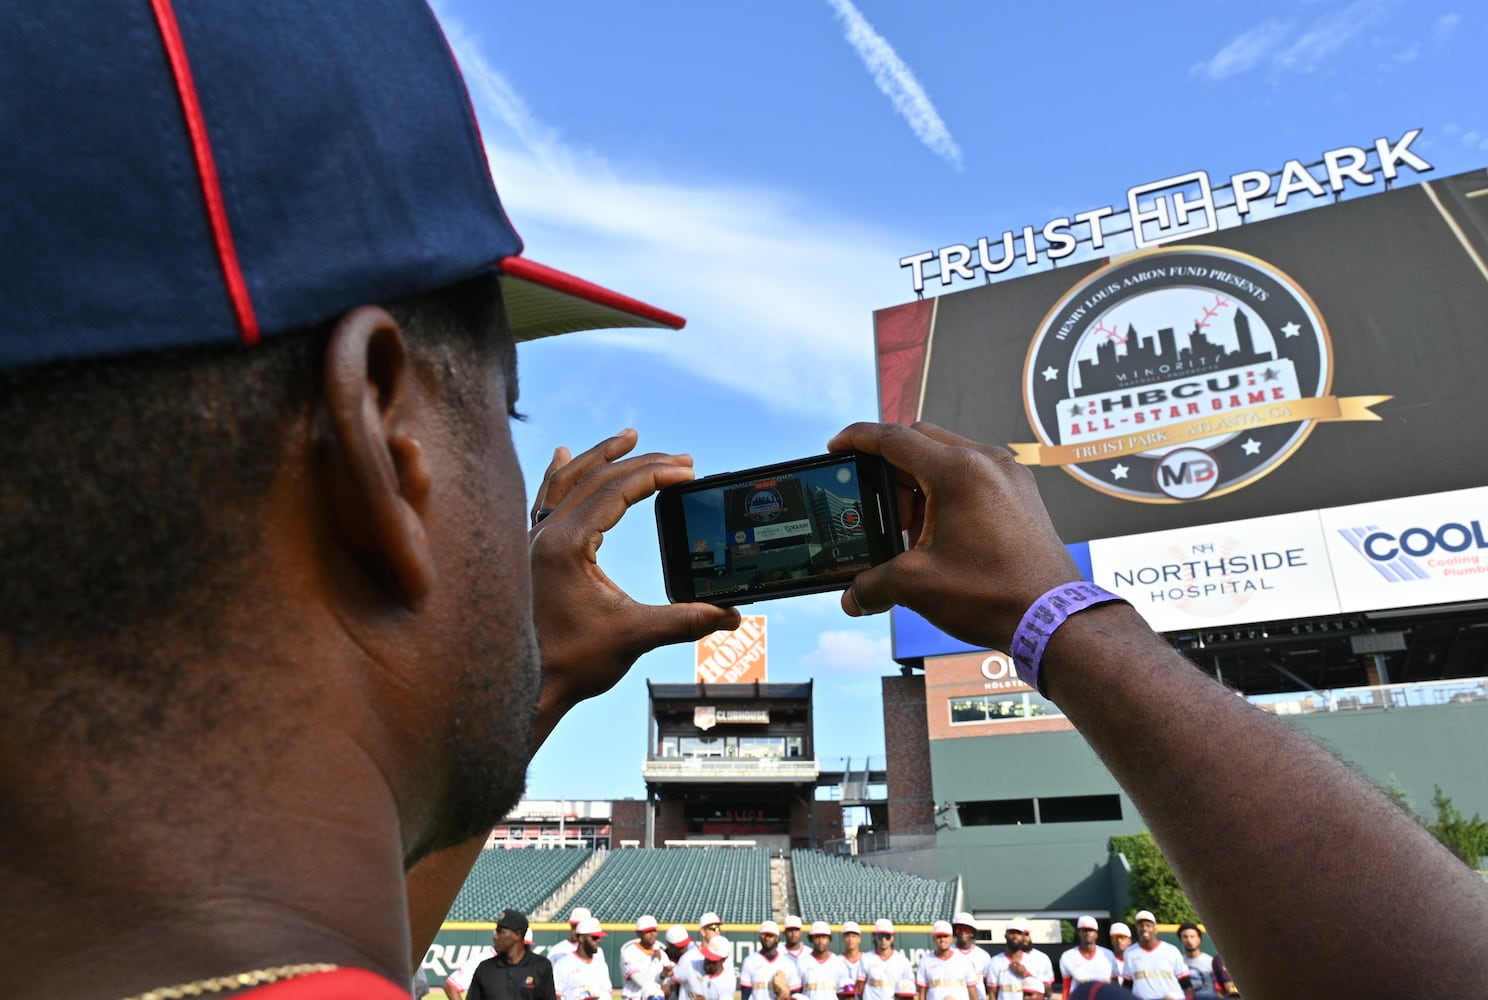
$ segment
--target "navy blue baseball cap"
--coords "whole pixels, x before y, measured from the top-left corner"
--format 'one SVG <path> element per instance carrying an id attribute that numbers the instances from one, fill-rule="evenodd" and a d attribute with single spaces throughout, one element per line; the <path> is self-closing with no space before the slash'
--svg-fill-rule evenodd
<path id="1" fill-rule="evenodd" d="M 213 343 L 244 344 L 327 320 L 359 304 L 388 302 L 495 272 L 518 341 L 577 330 L 625 326 L 682 327 L 682 318 L 528 259 L 497 195 L 468 93 L 443 32 L 424 0 L 50 0 L 19 5 L 0 20 L 0 298 L 0 368 Z"/>

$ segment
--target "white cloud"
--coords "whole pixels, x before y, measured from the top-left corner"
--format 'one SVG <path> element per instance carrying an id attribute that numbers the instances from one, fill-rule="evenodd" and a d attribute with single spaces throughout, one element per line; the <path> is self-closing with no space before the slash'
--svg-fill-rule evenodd
<path id="1" fill-rule="evenodd" d="M 1307 27 L 1298 38 L 1276 55 L 1273 61 L 1278 69 L 1310 72 L 1331 56 L 1344 48 L 1384 15 L 1384 6 L 1375 0 L 1360 0 L 1349 6 L 1320 18 Z"/>
<path id="2" fill-rule="evenodd" d="M 802 657 L 802 664 L 810 673 L 852 673 L 875 672 L 894 666 L 889 637 L 851 630 L 831 630 L 819 634 L 816 648 Z"/>
<path id="3" fill-rule="evenodd" d="M 1219 80 L 1262 68 L 1278 74 L 1286 72 L 1312 72 L 1360 38 L 1383 19 L 1388 11 L 1388 0 L 1357 0 L 1347 6 L 1317 18 L 1298 29 L 1294 22 L 1271 19 L 1245 31 L 1228 42 L 1212 57 L 1192 67 L 1193 74 Z"/>
<path id="4" fill-rule="evenodd" d="M 1461 134 L 1461 140 L 1465 146 L 1472 148 L 1477 147 L 1482 137 L 1476 130 L 1471 130 Z"/>
<path id="5" fill-rule="evenodd" d="M 466 78 L 482 124 L 487 153 L 504 202 L 535 259 L 593 279 L 689 317 L 687 333 L 636 331 L 594 335 L 596 341 L 657 355 L 695 375 L 786 412 L 847 420 L 872 416 L 875 410 L 870 310 L 885 304 L 883 288 L 904 284 L 897 263 L 903 247 L 888 234 L 851 220 L 828 217 L 802 199 L 766 189 L 675 180 L 613 165 L 606 157 L 568 142 L 543 124 L 457 21 L 442 14 L 442 22 Z"/>
<path id="6" fill-rule="evenodd" d="M 1439 16 L 1434 23 L 1433 34 L 1436 41 L 1444 41 L 1454 34 L 1462 18 L 1456 11 Z"/>
<path id="7" fill-rule="evenodd" d="M 921 84 L 888 42 L 877 32 L 850 0 L 828 0 L 844 26 L 846 39 L 872 75 L 877 88 L 890 100 L 898 114 L 905 119 L 916 136 L 925 146 L 959 171 L 962 167 L 962 153 Z"/>
<path id="8" fill-rule="evenodd" d="M 1193 67 L 1195 74 L 1219 80 L 1246 72 L 1274 57 L 1275 52 L 1291 30 L 1290 24 L 1273 20 L 1269 20 L 1239 35 L 1224 46 L 1210 59 Z"/>

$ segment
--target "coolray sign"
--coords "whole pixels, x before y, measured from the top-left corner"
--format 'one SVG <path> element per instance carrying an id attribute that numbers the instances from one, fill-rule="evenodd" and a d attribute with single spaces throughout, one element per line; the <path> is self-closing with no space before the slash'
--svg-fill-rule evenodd
<path id="1" fill-rule="evenodd" d="M 1284 272 L 1255 257 L 1220 248 L 1185 245 L 1133 255 L 1102 268 L 1074 286 L 1051 309 L 1029 347 L 1022 383 L 1027 415 L 1039 442 L 1010 445 L 1022 464 L 1059 466 L 1092 488 L 1118 498 L 1140 502 L 1177 503 L 1225 495 L 1270 473 L 1298 449 L 1319 421 L 1380 419 L 1368 409 L 1390 396 L 1339 398 L 1330 395 L 1334 355 L 1325 322 L 1303 289 Z"/>
<path id="2" fill-rule="evenodd" d="M 902 257 L 898 264 L 910 270 L 915 293 L 924 291 L 926 263 L 937 261 L 941 286 L 949 286 L 955 276 L 972 281 L 978 269 L 987 275 L 1005 272 L 1020 260 L 1031 266 L 1043 259 L 1056 262 L 1073 254 L 1082 238 L 1096 251 L 1105 247 L 1101 221 L 1118 213 L 1118 208 L 1109 205 L 1044 222 L 1041 226 L 1025 225 L 1019 231 L 1005 230 L 998 239 L 979 238 L 975 245 L 955 244 Z M 1242 222 L 1258 202 L 1274 196 L 1278 208 L 1301 193 L 1316 197 L 1342 193 L 1349 185 L 1364 187 L 1398 178 L 1402 165 L 1422 174 L 1435 168 L 1409 148 L 1422 132 L 1414 128 L 1395 141 L 1379 137 L 1371 147 L 1345 146 L 1323 152 L 1321 159 L 1328 183 L 1319 182 L 1299 159 L 1287 160 L 1276 179 L 1265 170 L 1250 170 L 1231 175 L 1226 183 L 1234 192 L 1234 209 Z M 1220 227 L 1214 195 L 1215 186 L 1206 171 L 1194 171 L 1131 187 L 1127 192 L 1125 211 L 1130 214 L 1135 245 L 1139 250 L 1217 231 Z M 1365 169 L 1372 151 L 1377 158 L 1377 170 Z M 1046 246 L 1037 246 L 1040 235 Z"/>
<path id="3" fill-rule="evenodd" d="M 1488 487 L 1427 496 L 1357 505 L 1321 512 L 1334 566 L 1340 602 L 1352 609 L 1364 610 L 1478 599 L 1488 595 Z"/>
<path id="4" fill-rule="evenodd" d="M 1094 581 L 1128 599 L 1158 632 L 1339 613 L 1327 548 L 1316 512 L 1299 513 L 1092 541 L 1090 550 Z"/>

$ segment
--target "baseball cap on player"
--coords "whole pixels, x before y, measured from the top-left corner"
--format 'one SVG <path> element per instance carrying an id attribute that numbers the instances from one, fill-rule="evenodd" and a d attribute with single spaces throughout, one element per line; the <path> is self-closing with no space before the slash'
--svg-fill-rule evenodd
<path id="1" fill-rule="evenodd" d="M 589 919 L 592 915 L 591 911 L 585 907 L 575 907 L 571 912 L 569 919 L 569 923 L 571 927 L 575 927 L 584 920 Z"/>
<path id="2" fill-rule="evenodd" d="M 523 943 L 527 946 L 531 946 L 536 942 L 530 925 L 523 935 Z"/>
<path id="3" fill-rule="evenodd" d="M 700 928 L 721 924 L 721 919 L 716 912 L 708 911 L 703 914 L 699 919 L 698 923 Z"/>
<path id="4" fill-rule="evenodd" d="M 1145 920 L 1149 922 L 1156 923 L 1156 919 L 1153 913 L 1148 910 L 1141 910 L 1136 913 L 1133 921 L 1139 923 Z"/>
<path id="5" fill-rule="evenodd" d="M 654 916 L 644 915 L 636 921 L 636 931 L 639 933 L 656 930 L 658 929 L 658 922 Z"/>
<path id="6" fill-rule="evenodd" d="M 525 936 L 529 929 L 529 923 L 527 917 L 520 912 L 512 909 L 503 909 L 496 920 L 496 926 L 508 929 L 520 937 Z"/>
<path id="7" fill-rule="evenodd" d="M 857 921 L 847 921 L 842 924 L 841 932 L 844 934 L 852 933 L 861 935 L 861 928 Z"/>
<path id="8" fill-rule="evenodd" d="M 681 924 L 675 924 L 670 926 L 665 933 L 665 941 L 675 947 L 680 947 L 690 943 L 690 938 L 686 929 Z"/>
<path id="9" fill-rule="evenodd" d="M 779 925 L 773 920 L 766 919 L 759 926 L 759 934 L 771 934 L 779 936 L 781 932 Z"/>
<path id="10" fill-rule="evenodd" d="M 1123 922 L 1118 921 L 1111 924 L 1109 931 L 1110 936 L 1114 937 L 1119 936 L 1130 938 L 1132 935 L 1129 927 Z"/>
<path id="11" fill-rule="evenodd" d="M 1077 923 L 1077 929 L 1090 929 L 1094 930 L 1098 929 L 1098 924 L 1095 918 L 1089 915 L 1083 915 L 1078 918 Z"/>
<path id="12" fill-rule="evenodd" d="M 953 934 L 953 930 L 952 926 L 948 921 L 942 920 L 937 920 L 932 925 L 932 937 L 941 936 L 949 936 Z"/>
<path id="13" fill-rule="evenodd" d="M 812 937 L 821 936 L 831 936 L 832 933 L 830 925 L 824 921 L 814 921 L 811 925 L 808 932 L 808 936 Z"/>
<path id="14" fill-rule="evenodd" d="M 895 929 L 894 924 L 889 920 L 885 918 L 878 918 L 874 924 L 874 934 L 895 934 Z"/>
<path id="15" fill-rule="evenodd" d="M 714 936 L 711 941 L 699 945 L 699 951 L 705 959 L 713 961 L 725 961 L 732 954 L 732 944 L 720 934 Z"/>
<path id="16" fill-rule="evenodd" d="M 975 929 L 975 920 L 971 913 L 963 911 L 955 914 L 951 922 L 953 926 L 964 926 Z"/>
<path id="17" fill-rule="evenodd" d="M 580 921 L 573 930 L 576 935 L 585 935 L 596 938 L 602 938 L 607 935 L 603 930 L 599 921 L 591 916 Z"/>
<path id="18" fill-rule="evenodd" d="M 1008 921 L 1005 926 L 1005 932 L 1032 933 L 1027 921 L 1022 918 L 1015 918 Z"/>
<path id="19" fill-rule="evenodd" d="M 802 917 L 796 915 L 788 914 L 785 918 L 782 926 L 786 929 L 802 929 L 803 925 Z"/>
<path id="20" fill-rule="evenodd" d="M 0 368 L 208 344 L 244 344 L 328 320 L 360 304 L 390 302 L 490 273 L 498 274 L 513 334 L 519 341 L 576 330 L 621 326 L 681 327 L 682 318 L 530 260 L 497 195 L 470 100 L 448 43 L 424 0 L 267 0 L 254 4 L 73 0 L 21 6 L 7 15 L 5 56 L 0 61 L 0 91 L 7 96 L 0 122 L 0 188 L 17 195 L 0 200 L 0 296 L 8 314 L 0 338 Z"/>

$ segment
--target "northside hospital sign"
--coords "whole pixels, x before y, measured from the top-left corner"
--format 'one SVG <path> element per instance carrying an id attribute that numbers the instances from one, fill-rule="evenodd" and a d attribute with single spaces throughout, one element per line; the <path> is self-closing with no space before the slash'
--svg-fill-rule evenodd
<path id="1" fill-rule="evenodd" d="M 1018 233 L 1006 229 L 996 241 L 983 236 L 974 245 L 954 244 L 901 257 L 898 265 L 911 271 L 914 293 L 923 293 L 926 263 L 938 261 L 940 285 L 949 286 L 956 275 L 971 281 L 978 269 L 988 275 L 1005 272 L 1020 260 L 1028 265 L 1067 258 L 1085 241 L 1095 250 L 1104 249 L 1106 237 L 1100 221 L 1119 212 L 1109 205 L 1046 221 L 1040 228 L 1025 224 Z M 1328 183 L 1320 182 L 1298 158 L 1286 161 L 1277 178 L 1265 170 L 1249 170 L 1230 175 L 1227 184 L 1234 192 L 1233 207 L 1242 222 L 1258 202 L 1274 196 L 1276 208 L 1284 207 L 1291 197 L 1303 194 L 1316 197 L 1342 193 L 1350 184 L 1368 188 L 1383 178 L 1387 183 L 1396 179 L 1403 165 L 1421 174 L 1435 168 L 1409 148 L 1423 130 L 1413 129 L 1394 142 L 1380 137 L 1371 147 L 1343 146 L 1323 152 L 1321 159 Z M 1126 204 L 1136 251 L 1178 240 L 1218 231 L 1218 209 L 1214 197 L 1215 187 L 1202 169 L 1135 186 L 1127 190 Z M 1371 151 L 1378 160 L 1377 172 L 1366 168 Z"/>

